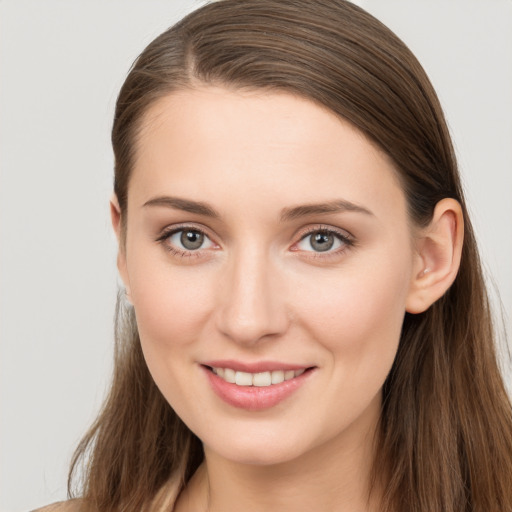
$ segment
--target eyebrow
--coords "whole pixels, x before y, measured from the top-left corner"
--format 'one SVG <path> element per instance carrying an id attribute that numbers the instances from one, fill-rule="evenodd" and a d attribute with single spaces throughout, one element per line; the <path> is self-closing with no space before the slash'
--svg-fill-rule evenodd
<path id="1" fill-rule="evenodd" d="M 345 200 L 338 199 L 326 202 L 313 204 L 308 204 L 284 208 L 281 212 L 280 218 L 281 222 L 285 222 L 312 215 L 338 213 L 347 211 L 361 213 L 373 216 L 371 211 L 361 206 Z M 143 207 L 154 206 L 166 207 L 180 210 L 216 219 L 220 218 L 220 214 L 212 207 L 206 203 L 182 198 L 167 196 L 160 196 L 149 200 L 144 203 Z"/>
<path id="2" fill-rule="evenodd" d="M 154 206 L 161 206 L 180 210 L 212 218 L 219 218 L 220 216 L 218 212 L 206 203 L 181 198 L 166 196 L 162 196 L 151 199 L 144 203 L 143 207 Z"/>
<path id="3" fill-rule="evenodd" d="M 281 220 L 282 222 L 294 220 L 302 217 L 321 214 L 341 213 L 347 211 L 361 213 L 372 216 L 374 215 L 371 211 L 361 206 L 345 200 L 334 200 L 323 203 L 300 205 L 295 207 L 283 208 L 281 215 Z"/>

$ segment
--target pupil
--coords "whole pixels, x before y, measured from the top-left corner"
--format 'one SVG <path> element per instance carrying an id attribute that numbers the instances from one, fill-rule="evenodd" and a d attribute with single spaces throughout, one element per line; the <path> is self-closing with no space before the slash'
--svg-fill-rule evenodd
<path id="1" fill-rule="evenodd" d="M 194 231 L 183 231 L 181 235 L 180 240 L 182 244 L 186 249 L 190 250 L 194 250 L 199 248 L 203 244 L 204 236 L 200 232 Z"/>
<path id="2" fill-rule="evenodd" d="M 312 237 L 311 246 L 317 251 L 321 252 L 329 250 L 333 246 L 334 242 L 334 236 L 330 234 L 324 233 L 317 233 Z"/>

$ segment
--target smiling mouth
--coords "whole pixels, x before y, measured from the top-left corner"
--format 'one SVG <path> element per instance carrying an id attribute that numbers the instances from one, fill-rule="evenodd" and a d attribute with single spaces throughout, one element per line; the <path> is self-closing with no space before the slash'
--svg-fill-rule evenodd
<path id="1" fill-rule="evenodd" d="M 230 368 L 212 367 L 206 367 L 212 372 L 226 382 L 240 386 L 249 387 L 267 387 L 285 382 L 300 376 L 304 373 L 312 369 L 313 368 L 304 368 L 296 370 L 281 370 L 267 371 L 255 373 L 251 373 L 242 371 L 236 371 Z"/>

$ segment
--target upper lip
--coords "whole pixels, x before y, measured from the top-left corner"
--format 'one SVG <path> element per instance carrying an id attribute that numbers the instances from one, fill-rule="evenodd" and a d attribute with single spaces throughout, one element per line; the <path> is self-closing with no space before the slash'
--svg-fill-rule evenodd
<path id="1" fill-rule="evenodd" d="M 246 362 L 231 360 L 213 360 L 200 363 L 203 365 L 214 368 L 229 368 L 238 371 L 250 373 L 260 373 L 268 371 L 286 370 L 297 370 L 306 369 L 311 367 L 314 365 L 294 364 L 272 361 Z"/>

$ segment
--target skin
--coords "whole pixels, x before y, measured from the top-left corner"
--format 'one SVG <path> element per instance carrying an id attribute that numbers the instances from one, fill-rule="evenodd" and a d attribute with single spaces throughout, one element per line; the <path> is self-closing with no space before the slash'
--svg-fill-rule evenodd
<path id="1" fill-rule="evenodd" d="M 127 232 L 121 233 L 120 213 L 115 197 L 112 203 L 113 224 L 120 240 L 119 269 L 136 314 L 144 355 L 154 380 L 172 407 L 204 444 L 206 460 L 178 500 L 176 510 L 230 511 L 235 510 L 374 510 L 378 504 L 379 488 L 368 502 L 369 476 L 374 450 L 374 440 L 381 404 L 381 389 L 396 354 L 404 313 L 423 311 L 448 288 L 456 274 L 462 241 L 462 218 L 456 201 L 446 199 L 437 206 L 431 226 L 421 231 L 411 226 L 403 193 L 391 160 L 351 125 L 308 100 L 282 93 L 240 92 L 207 86 L 173 93 L 154 104 L 145 117 L 128 194 Z M 212 390 L 201 364 L 219 358 L 246 362 L 275 361 L 314 367 L 306 382 L 291 396 L 271 409 L 249 411 L 226 404 Z M 341 200 L 359 206 L 359 210 L 320 212 L 283 219 L 283 212 L 300 205 L 323 204 Z M 180 247 L 180 235 L 162 236 L 183 224 L 208 235 L 201 249 L 188 251 Z M 166 204 L 146 204 L 164 196 L 205 203 L 219 214 L 217 218 Z M 311 229 L 338 232 L 334 248 L 320 253 L 311 243 Z"/>

